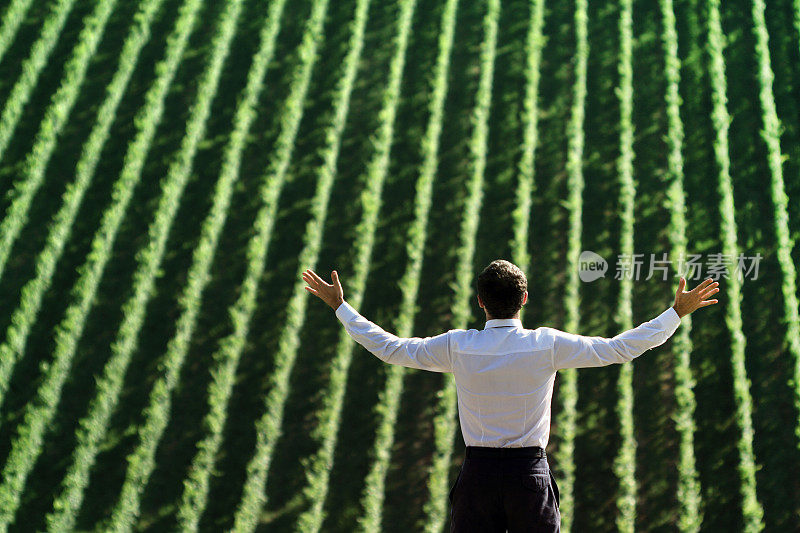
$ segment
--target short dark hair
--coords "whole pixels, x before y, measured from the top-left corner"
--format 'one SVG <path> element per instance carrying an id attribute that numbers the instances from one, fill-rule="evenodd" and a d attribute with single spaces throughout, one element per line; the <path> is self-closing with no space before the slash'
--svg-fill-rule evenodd
<path id="1" fill-rule="evenodd" d="M 523 304 L 524 293 L 527 289 L 527 279 L 521 269 L 509 261 L 498 259 L 489 264 L 480 274 L 477 279 L 477 292 L 487 311 L 493 319 L 510 318 L 520 310 Z"/>

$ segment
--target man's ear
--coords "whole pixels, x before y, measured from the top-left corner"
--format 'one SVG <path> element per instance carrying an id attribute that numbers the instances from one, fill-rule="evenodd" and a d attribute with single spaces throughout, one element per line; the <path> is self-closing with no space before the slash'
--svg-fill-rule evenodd
<path id="1" fill-rule="evenodd" d="M 484 306 L 483 302 L 481 300 L 479 295 L 477 295 L 477 298 L 479 307 L 483 308 Z"/>
<path id="2" fill-rule="evenodd" d="M 523 304 L 524 306 L 527 301 L 528 296 L 528 292 L 526 290 L 524 293 L 522 305 Z"/>

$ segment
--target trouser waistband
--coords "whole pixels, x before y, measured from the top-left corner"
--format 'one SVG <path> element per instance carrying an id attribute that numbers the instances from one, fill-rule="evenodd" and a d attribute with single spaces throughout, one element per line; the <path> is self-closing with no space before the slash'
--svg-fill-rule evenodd
<path id="1" fill-rule="evenodd" d="M 466 458 L 529 458 L 546 457 L 545 451 L 540 447 L 522 447 L 508 448 L 486 447 L 466 446 Z"/>

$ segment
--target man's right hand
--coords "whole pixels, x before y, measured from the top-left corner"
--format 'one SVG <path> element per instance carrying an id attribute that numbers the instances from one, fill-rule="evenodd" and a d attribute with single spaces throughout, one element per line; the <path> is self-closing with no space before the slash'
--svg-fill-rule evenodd
<path id="1" fill-rule="evenodd" d="M 308 285 L 304 287 L 307 291 L 317 296 L 327 304 L 335 311 L 344 301 L 343 294 L 343 289 L 339 280 L 337 271 L 332 271 L 332 284 L 327 283 L 310 268 L 303 272 L 302 276 Z"/>
<path id="2" fill-rule="evenodd" d="M 686 281 L 682 276 L 676 293 L 674 305 L 672 306 L 680 317 L 687 315 L 699 308 L 718 303 L 717 299 L 707 300 L 708 297 L 719 291 L 718 282 L 712 282 L 711 278 L 706 279 L 691 291 L 685 291 Z"/>

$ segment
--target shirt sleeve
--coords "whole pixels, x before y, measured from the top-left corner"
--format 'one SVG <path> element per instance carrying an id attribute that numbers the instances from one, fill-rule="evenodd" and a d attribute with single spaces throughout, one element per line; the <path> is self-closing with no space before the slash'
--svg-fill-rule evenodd
<path id="1" fill-rule="evenodd" d="M 449 342 L 449 331 L 436 336 L 423 338 L 418 337 L 402 338 L 387 332 L 361 315 L 348 302 L 343 302 L 336 310 L 336 316 L 341 321 L 349 335 L 358 343 L 384 362 L 401 366 L 437 372 L 452 372 L 452 367 Z"/>
<path id="2" fill-rule="evenodd" d="M 554 335 L 553 350 L 553 363 L 555 370 L 570 368 L 597 367 L 611 364 L 628 362 L 650 349 L 663 344 L 676 330 L 680 323 L 680 319 L 674 308 L 670 307 L 657 317 L 634 328 L 619 334 L 612 338 L 607 338 L 596 336 L 583 336 L 552 329 Z"/>

